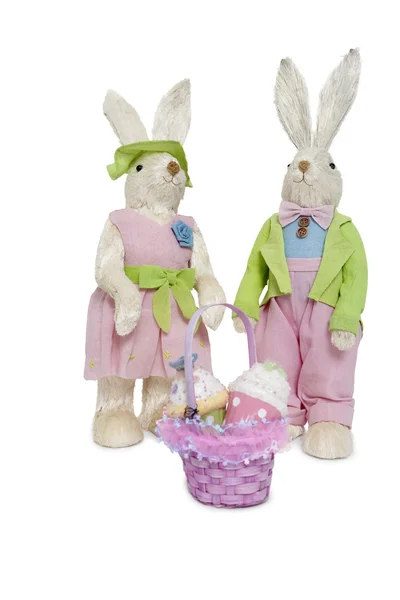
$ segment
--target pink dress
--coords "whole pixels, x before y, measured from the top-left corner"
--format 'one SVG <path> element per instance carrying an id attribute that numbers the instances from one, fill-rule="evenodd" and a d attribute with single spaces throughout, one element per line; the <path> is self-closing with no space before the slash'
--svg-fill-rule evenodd
<path id="1" fill-rule="evenodd" d="M 117 376 L 127 379 L 143 379 L 152 376 L 175 377 L 175 370 L 169 366 L 169 362 L 180 358 L 183 354 L 184 339 L 187 323 L 171 293 L 171 326 L 168 333 L 164 333 L 159 327 L 153 315 L 152 301 L 155 290 L 139 289 L 142 299 L 142 313 L 136 328 L 127 336 L 120 336 L 116 333 L 114 319 L 114 301 L 109 294 L 97 287 L 90 300 L 88 312 L 86 346 L 85 379 L 96 380 L 108 376 Z M 166 269 L 182 269 L 189 268 L 193 249 L 186 247 L 181 247 L 171 227 L 180 220 L 190 227 L 194 227 L 194 218 L 178 215 L 169 223 L 161 225 L 131 209 L 121 209 L 110 214 L 110 220 L 119 229 L 125 249 L 125 266 L 156 265 Z M 210 344 L 205 326 L 202 322 L 194 338 L 193 351 L 198 354 L 197 365 L 211 372 Z"/>

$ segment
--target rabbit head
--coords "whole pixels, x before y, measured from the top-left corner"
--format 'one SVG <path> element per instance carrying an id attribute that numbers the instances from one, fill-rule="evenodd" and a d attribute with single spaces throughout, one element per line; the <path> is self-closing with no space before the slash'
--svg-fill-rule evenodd
<path id="1" fill-rule="evenodd" d="M 357 48 L 349 52 L 329 77 L 320 94 L 316 128 L 313 134 L 312 130 L 307 88 L 304 79 L 292 61 L 288 58 L 281 61 L 275 88 L 275 101 L 279 118 L 289 137 L 298 150 L 292 162 L 288 165 L 282 189 L 282 199 L 295 203 L 303 207 L 312 207 L 330 204 L 337 206 L 342 196 L 342 178 L 329 151 L 331 143 L 353 103 L 357 92 L 361 65 L 359 52 Z"/>
<path id="2" fill-rule="evenodd" d="M 168 153 L 164 152 L 156 153 L 143 153 L 132 165 L 127 176 L 125 187 L 126 206 L 129 208 L 146 209 L 157 215 L 161 215 L 176 212 L 185 192 L 186 176 L 178 160 Z M 152 133 L 154 140 L 173 140 L 184 144 L 190 125 L 191 114 L 190 105 L 190 81 L 186 79 L 175 85 L 162 99 L 156 111 Z M 148 140 L 148 136 L 139 116 L 133 107 L 114 91 L 108 91 L 103 106 L 104 113 L 120 141 L 124 145 Z"/>

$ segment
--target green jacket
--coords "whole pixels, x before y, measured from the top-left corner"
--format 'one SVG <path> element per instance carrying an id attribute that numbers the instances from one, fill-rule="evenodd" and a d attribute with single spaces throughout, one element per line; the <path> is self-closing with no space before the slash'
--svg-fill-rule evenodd
<path id="1" fill-rule="evenodd" d="M 308 298 L 330 305 L 335 308 L 329 324 L 330 330 L 340 329 L 357 334 L 365 303 L 367 288 L 367 265 L 364 247 L 358 232 L 350 218 L 336 212 L 327 233 L 321 264 Z M 282 228 L 279 221 L 278 214 L 274 214 L 263 226 L 252 249 L 245 274 L 242 280 L 234 304 L 252 318 L 259 320 L 259 297 L 267 284 L 268 288 L 260 306 L 265 304 L 273 297 L 292 293 L 290 277 L 285 256 Z"/>

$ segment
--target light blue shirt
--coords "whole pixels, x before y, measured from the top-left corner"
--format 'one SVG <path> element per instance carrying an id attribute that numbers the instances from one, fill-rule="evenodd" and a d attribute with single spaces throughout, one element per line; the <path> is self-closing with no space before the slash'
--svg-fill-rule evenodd
<path id="1" fill-rule="evenodd" d="M 285 254 L 286 258 L 321 258 L 323 253 L 326 235 L 328 230 L 325 230 L 313 220 L 310 216 L 310 224 L 307 228 L 309 234 L 304 238 L 298 238 L 296 234 L 299 227 L 298 219 L 282 228 L 284 240 Z"/>

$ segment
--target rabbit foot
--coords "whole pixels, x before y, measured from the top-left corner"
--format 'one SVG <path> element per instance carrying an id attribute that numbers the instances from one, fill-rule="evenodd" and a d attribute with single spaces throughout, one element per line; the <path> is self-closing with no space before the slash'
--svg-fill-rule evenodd
<path id="1" fill-rule="evenodd" d="M 141 416 L 139 417 L 139 421 L 144 429 L 155 435 L 156 435 L 155 429 L 156 429 L 158 420 L 162 419 L 164 407 L 161 407 L 153 413 L 150 418 L 150 420 L 146 419 L 142 420 Z"/>
<path id="2" fill-rule="evenodd" d="M 166 378 L 156 376 L 147 378 L 143 382 L 142 410 L 139 416 L 139 421 L 143 430 L 155 433 L 156 421 L 162 418 L 164 406 L 168 403 L 171 385 L 171 381 Z"/>
<path id="3" fill-rule="evenodd" d="M 305 437 L 303 449 L 306 453 L 312 456 L 323 459 L 330 459 L 345 458 L 351 455 L 353 448 L 353 443 L 351 430 L 347 427 L 337 423 L 331 422 L 317 422 L 310 426 Z"/>
<path id="4" fill-rule="evenodd" d="M 300 436 L 304 434 L 305 430 L 304 426 L 294 425 L 290 424 L 287 426 L 287 430 L 291 440 L 293 440 Z"/>
<path id="5" fill-rule="evenodd" d="M 113 448 L 120 448 L 135 445 L 143 440 L 143 431 L 137 418 L 132 411 L 124 407 L 114 409 L 96 412 L 93 424 L 93 438 L 96 443 L 102 446 Z"/>

